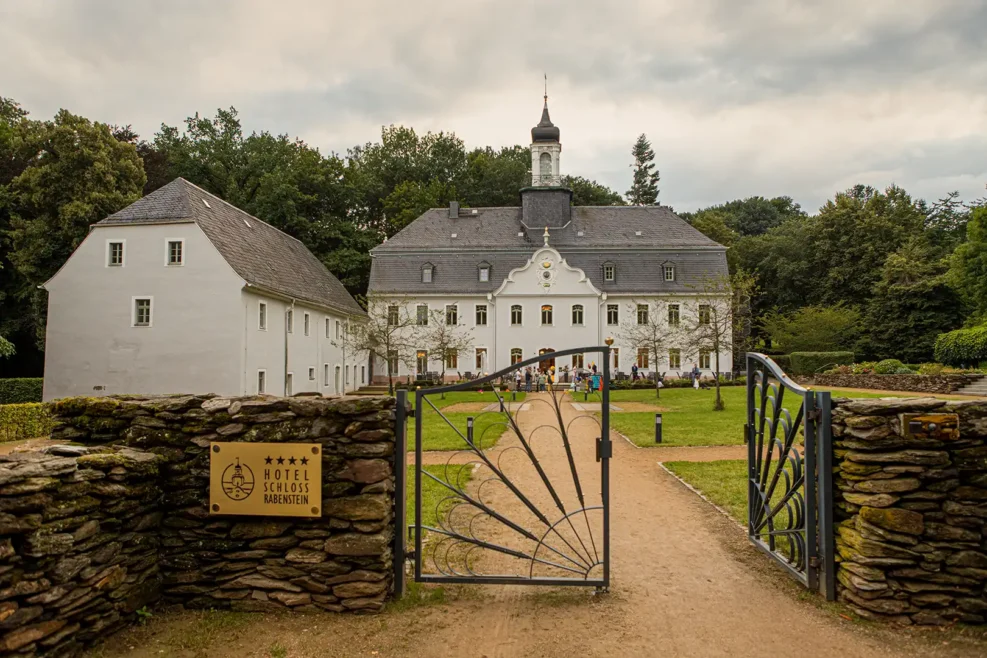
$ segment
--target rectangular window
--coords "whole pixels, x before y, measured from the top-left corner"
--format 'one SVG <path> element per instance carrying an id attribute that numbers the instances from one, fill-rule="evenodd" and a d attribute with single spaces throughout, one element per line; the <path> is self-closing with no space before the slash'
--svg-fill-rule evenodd
<path id="1" fill-rule="evenodd" d="M 446 356 L 445 363 L 447 369 L 454 369 L 458 368 L 458 351 L 454 349 L 450 349 L 446 351 Z"/>
<path id="2" fill-rule="evenodd" d="M 679 370 L 681 367 L 681 353 L 680 349 L 675 348 L 669 350 L 669 368 L 673 370 Z"/>
<path id="3" fill-rule="evenodd" d="M 167 241 L 166 260 L 166 265 L 171 266 L 180 266 L 184 264 L 184 240 L 176 239 Z"/>
<path id="4" fill-rule="evenodd" d="M 615 371 L 619 369 L 620 365 L 619 358 L 619 348 L 612 348 L 613 360 L 613 366 Z"/>
<path id="5" fill-rule="evenodd" d="M 668 309 L 668 322 L 669 326 L 679 326 L 680 322 L 680 308 L 678 304 L 669 304 Z"/>
<path id="6" fill-rule="evenodd" d="M 293 373 L 288 372 L 290 373 L 286 373 L 285 388 L 285 396 L 293 396 Z"/>
<path id="7" fill-rule="evenodd" d="M 477 370 L 482 372 L 485 366 L 486 360 L 486 356 L 487 352 L 486 348 L 476 348 L 475 353 L 475 366 Z"/>
<path id="8" fill-rule="evenodd" d="M 258 326 L 259 330 L 266 331 L 267 329 L 267 304 L 261 301 L 258 306 Z"/>
<path id="9" fill-rule="evenodd" d="M 388 308 L 387 322 L 389 326 L 397 326 L 399 323 L 399 307 L 396 305 L 389 305 Z"/>
<path id="10" fill-rule="evenodd" d="M 314 367 L 309 367 L 308 370 L 308 377 L 310 381 L 315 381 L 316 377 L 316 368 Z"/>
<path id="11" fill-rule="evenodd" d="M 352 366 L 348 365 L 345 368 L 345 375 L 344 382 L 347 387 L 350 383 L 350 371 L 351 367 Z"/>
<path id="12" fill-rule="evenodd" d="M 287 333 L 293 333 L 293 310 L 289 309 L 286 314 L 286 327 Z"/>
<path id="13" fill-rule="evenodd" d="M 423 304 L 417 306 L 417 325 L 422 326 L 428 326 L 428 306 Z"/>
<path id="14" fill-rule="evenodd" d="M 649 368 L 649 350 L 646 348 L 639 348 L 637 351 L 637 367 L 645 369 Z"/>
<path id="15" fill-rule="evenodd" d="M 700 325 L 709 325 L 711 322 L 711 308 L 709 304 L 704 304 L 699 306 L 698 311 L 698 319 Z"/>
<path id="16" fill-rule="evenodd" d="M 487 326 L 487 305 L 476 305 L 475 310 L 475 322 L 476 326 Z"/>
<path id="17" fill-rule="evenodd" d="M 511 348 L 511 364 L 513 365 L 519 363 L 523 360 L 523 352 L 521 348 Z"/>
<path id="18" fill-rule="evenodd" d="M 664 280 L 670 282 L 675 280 L 675 271 L 674 266 L 670 265 L 664 265 Z"/>
<path id="19" fill-rule="evenodd" d="M 336 339 L 340 339 L 341 335 L 341 322 L 337 319 L 335 322 L 335 337 Z"/>
<path id="20" fill-rule="evenodd" d="M 580 369 L 584 368 L 584 354 L 573 354 L 571 361 L 571 367 L 574 369 L 578 368 Z"/>
<path id="21" fill-rule="evenodd" d="M 699 367 L 702 369 L 710 369 L 711 355 L 710 351 L 706 350 L 701 350 L 699 356 Z"/>
<path id="22" fill-rule="evenodd" d="M 432 279 L 433 271 L 431 266 L 422 269 L 422 283 L 431 283 Z"/>
<path id="23" fill-rule="evenodd" d="M 481 267 L 479 270 L 479 282 L 489 282 L 489 276 L 490 272 L 489 267 Z"/>
<path id="24" fill-rule="evenodd" d="M 428 367 L 428 355 L 427 351 L 423 350 L 418 350 L 416 356 L 416 361 L 417 373 L 423 375 L 427 373 Z"/>
<path id="25" fill-rule="evenodd" d="M 257 394 L 266 394 L 266 370 L 258 370 L 257 379 Z"/>
<path id="26" fill-rule="evenodd" d="M 648 304 L 637 304 L 637 325 L 647 325 L 649 320 L 649 308 Z"/>
<path id="27" fill-rule="evenodd" d="M 398 364 L 399 366 L 398 352 L 395 350 L 388 351 L 388 356 L 387 363 L 389 374 L 393 375 L 398 373 Z"/>
<path id="28" fill-rule="evenodd" d="M 610 282 L 615 281 L 615 266 L 611 264 L 606 264 L 608 265 L 604 265 L 604 280 Z"/>
<path id="29" fill-rule="evenodd" d="M 136 327 L 150 327 L 152 320 L 152 301 L 150 297 L 133 298 L 133 310 L 132 325 Z"/>
<path id="30" fill-rule="evenodd" d="M 323 372 L 323 386 L 328 387 L 330 383 L 330 367 L 328 363 L 325 362 Z"/>
<path id="31" fill-rule="evenodd" d="M 447 305 L 445 308 L 445 319 L 446 325 L 458 325 L 458 305 Z"/>
<path id="32" fill-rule="evenodd" d="M 617 304 L 607 304 L 607 322 L 608 326 L 615 326 L 619 324 L 619 310 Z"/>
<path id="33" fill-rule="evenodd" d="M 541 324 L 545 326 L 549 326 L 553 324 L 553 307 L 550 305 L 543 305 L 541 308 Z"/>
<path id="34" fill-rule="evenodd" d="M 365 384 L 365 382 L 366 366 L 361 366 L 361 377 L 360 382 L 361 384 Z"/>
<path id="35" fill-rule="evenodd" d="M 583 306 L 578 304 L 572 306 L 571 314 L 572 318 L 572 324 L 578 326 L 584 324 L 584 310 Z"/>
<path id="36" fill-rule="evenodd" d="M 303 327 L 305 336 L 310 336 L 310 313 L 305 312 L 303 316 Z"/>
<path id="37" fill-rule="evenodd" d="M 511 305 L 511 326 L 518 326 L 522 325 L 523 316 L 522 309 L 522 305 Z"/>
<path id="38" fill-rule="evenodd" d="M 107 266 L 113 266 L 122 267 L 124 264 L 124 241 L 109 241 L 107 244 Z"/>
<path id="39" fill-rule="evenodd" d="M 325 336 L 327 339 L 331 338 L 330 325 L 330 318 L 327 317 L 325 320 Z"/>

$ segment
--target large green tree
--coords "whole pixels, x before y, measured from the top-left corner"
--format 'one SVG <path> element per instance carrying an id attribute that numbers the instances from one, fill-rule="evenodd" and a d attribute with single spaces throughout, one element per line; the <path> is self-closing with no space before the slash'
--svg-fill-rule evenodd
<path id="1" fill-rule="evenodd" d="M 109 126 L 60 110 L 51 122 L 19 121 L 16 127 L 18 148 L 31 155 L 27 166 L 5 186 L 3 194 L 9 213 L 10 262 L 20 277 L 19 284 L 13 294 L 13 312 L 24 330 L 29 323 L 39 346 L 43 349 L 47 299 L 38 287 L 56 273 L 87 234 L 91 225 L 139 198 L 146 179 L 135 146 L 115 139 Z M 5 298 L 4 316 L 10 311 Z"/>
<path id="2" fill-rule="evenodd" d="M 975 320 L 987 320 L 987 204 L 973 209 L 966 225 L 966 241 L 958 246 L 953 253 L 948 277 L 951 284 L 961 298 L 970 306 Z"/>
<path id="3" fill-rule="evenodd" d="M 632 149 L 632 154 L 634 161 L 633 184 L 626 194 L 628 202 L 633 205 L 656 205 L 659 193 L 658 184 L 660 180 L 660 175 L 654 163 L 655 154 L 649 141 L 643 132 L 637 139 Z"/>

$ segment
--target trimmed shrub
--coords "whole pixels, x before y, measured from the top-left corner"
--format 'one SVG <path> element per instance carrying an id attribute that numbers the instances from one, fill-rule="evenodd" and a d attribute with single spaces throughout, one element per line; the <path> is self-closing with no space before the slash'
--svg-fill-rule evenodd
<path id="1" fill-rule="evenodd" d="M 10 378 L 6 379 L 0 379 L 0 405 L 38 402 L 42 402 L 43 378 Z"/>
<path id="2" fill-rule="evenodd" d="M 874 369 L 874 373 L 879 375 L 898 374 L 897 370 L 907 370 L 907 368 L 900 360 L 894 359 L 886 359 L 877 363 Z"/>
<path id="3" fill-rule="evenodd" d="M 953 365 L 974 365 L 987 359 L 987 324 L 969 329 L 962 329 L 942 334 L 937 337 L 934 346 L 934 358 L 940 362 Z"/>
<path id="4" fill-rule="evenodd" d="M 49 405 L 38 403 L 27 403 L 23 404 L 14 404 L 0 405 L 0 442 L 6 442 L 39 437 L 46 437 L 50 434 L 53 422 L 51 418 Z"/>
<path id="5" fill-rule="evenodd" d="M 775 355 L 771 357 L 779 367 L 783 370 L 787 372 L 791 370 L 792 366 L 791 356 L 786 354 L 780 355 Z"/>
<path id="6" fill-rule="evenodd" d="M 791 361 L 790 374 L 801 375 L 810 375 L 822 372 L 837 365 L 850 365 L 854 363 L 854 352 L 794 352 L 789 355 Z"/>

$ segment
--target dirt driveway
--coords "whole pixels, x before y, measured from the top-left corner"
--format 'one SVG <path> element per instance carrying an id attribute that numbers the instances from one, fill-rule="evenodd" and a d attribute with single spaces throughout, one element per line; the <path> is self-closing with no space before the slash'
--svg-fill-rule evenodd
<path id="1" fill-rule="evenodd" d="M 250 656 L 356 656 L 579 657 L 588 656 L 737 657 L 807 655 L 846 658 L 878 656 L 985 656 L 983 633 L 884 627 L 845 619 L 838 606 L 820 603 L 749 546 L 740 528 L 702 501 L 659 467 L 655 452 L 636 448 L 614 435 L 612 467 L 612 592 L 598 596 L 582 589 L 456 586 L 414 589 L 409 600 L 373 617 L 333 616 L 259 616 L 195 613 L 158 614 L 147 626 L 114 637 L 93 656 L 208 656 L 244 658 Z M 573 440 L 579 460 L 593 462 L 595 432 L 587 421 L 573 424 Z M 530 412 L 521 416 L 523 430 L 554 422 L 547 405 L 533 403 Z M 564 453 L 557 447 L 555 467 L 564 463 Z M 565 421 L 579 414 L 565 404 Z M 538 483 L 520 479 L 518 484 L 535 489 Z"/>

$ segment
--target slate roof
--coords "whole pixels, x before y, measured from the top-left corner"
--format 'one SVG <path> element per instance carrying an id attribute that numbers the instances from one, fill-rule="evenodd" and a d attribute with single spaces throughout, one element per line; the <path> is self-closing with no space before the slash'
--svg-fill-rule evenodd
<path id="1" fill-rule="evenodd" d="M 271 292 L 329 307 L 344 313 L 361 315 L 365 313 L 337 278 L 298 240 L 241 210 L 182 178 L 178 178 L 103 220 L 98 225 L 144 224 L 151 223 L 196 223 L 238 275 L 248 283 Z"/>
<path id="2" fill-rule="evenodd" d="M 725 247 L 708 238 L 665 207 L 657 206 L 572 207 L 572 222 L 563 229 L 550 229 L 549 244 L 560 252 L 569 265 L 583 270 L 596 288 L 605 292 L 632 294 L 688 293 L 706 276 L 727 275 Z M 495 291 L 512 269 L 524 266 L 535 250 L 542 245 L 541 231 L 527 231 L 521 222 L 521 207 L 501 207 L 495 208 L 461 209 L 459 218 L 449 218 L 448 208 L 430 209 L 400 232 L 372 251 L 373 259 L 369 288 L 371 292 L 402 294 L 483 294 Z M 433 264 L 433 282 L 421 283 L 421 267 L 426 263 Z M 491 265 L 489 282 L 479 282 L 478 267 L 482 261 Z M 603 266 L 608 263 L 615 265 L 617 277 L 611 282 L 603 280 Z M 675 266 L 675 281 L 664 281 L 663 267 L 666 263 Z"/>

